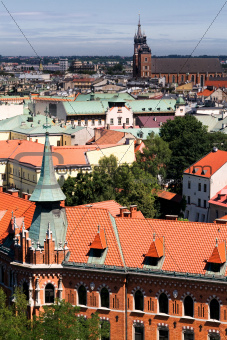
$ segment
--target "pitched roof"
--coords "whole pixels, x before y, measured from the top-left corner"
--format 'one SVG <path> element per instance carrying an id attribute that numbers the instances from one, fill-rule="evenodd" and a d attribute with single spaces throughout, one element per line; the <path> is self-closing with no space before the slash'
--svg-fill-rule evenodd
<path id="1" fill-rule="evenodd" d="M 99 230 L 90 246 L 91 249 L 98 249 L 102 250 L 106 249 L 107 245 L 106 242 L 104 229 L 100 229 L 102 230 Z"/>
<path id="2" fill-rule="evenodd" d="M 224 207 L 227 208 L 227 186 L 225 186 L 225 187 L 216 193 L 208 202 L 211 204 Z"/>
<path id="3" fill-rule="evenodd" d="M 217 150 L 216 152 L 214 151 L 211 152 L 185 170 L 184 173 L 187 174 L 209 178 L 227 162 L 227 151 Z"/>
<path id="4" fill-rule="evenodd" d="M 35 209 L 35 205 L 34 203 L 24 199 L 17 197 L 11 195 L 11 194 L 0 192 L 0 212 L 5 212 L 3 213 L 5 214 L 1 213 L 0 226 L 0 243 L 2 243 L 4 239 L 8 236 L 9 228 L 11 222 L 12 214 L 13 212 L 13 216 L 17 218 L 24 217 L 24 222 L 26 230 L 30 227 Z"/>
<path id="5" fill-rule="evenodd" d="M 206 90 L 201 91 L 203 92 L 198 92 L 197 96 L 201 96 L 208 97 L 213 93 L 216 91 L 212 90 L 204 89 Z"/>
<path id="6" fill-rule="evenodd" d="M 95 143 L 102 145 L 103 144 L 116 144 L 120 142 L 125 135 L 125 133 L 123 132 L 111 130 L 102 130 L 101 135 L 102 136 L 98 139 L 97 139 Z"/>
<path id="7" fill-rule="evenodd" d="M 174 120 L 175 117 L 173 116 L 154 116 L 156 117 L 150 116 L 141 116 L 137 117 L 137 125 L 141 126 L 139 127 L 152 128 L 160 128 L 160 126 L 164 123 L 169 120 Z"/>
<path id="8" fill-rule="evenodd" d="M 98 208 L 107 209 L 113 217 L 115 217 L 120 214 L 120 209 L 122 206 L 120 204 L 113 200 L 109 200 L 107 201 L 97 202 L 89 204 L 85 204 L 77 207 L 87 207 L 85 206 L 92 208 Z"/>
<path id="9" fill-rule="evenodd" d="M 164 254 L 164 240 L 162 240 L 158 238 L 154 239 L 151 244 L 147 254 L 146 253 L 146 257 L 150 257 L 161 258 Z"/>
<path id="10" fill-rule="evenodd" d="M 158 190 L 160 191 L 156 191 L 158 192 L 156 193 L 158 197 L 163 199 L 178 203 L 180 203 L 182 200 L 182 196 L 178 194 L 163 190 Z"/>
<path id="11" fill-rule="evenodd" d="M 226 262 L 226 246 L 225 242 L 219 243 L 217 242 L 213 250 L 212 254 L 208 260 L 209 263 L 216 263 L 221 264 L 225 262 Z"/>
<path id="12" fill-rule="evenodd" d="M 157 114 L 161 112 L 170 113 L 174 113 L 175 112 L 175 108 L 176 100 L 174 99 L 164 99 L 158 100 L 152 99 L 148 99 L 146 100 L 138 100 L 127 102 L 127 107 L 131 108 L 134 114 L 135 113 L 157 113 Z"/>
<path id="13" fill-rule="evenodd" d="M 219 72 L 219 73 L 223 72 L 220 62 L 218 58 L 158 58 L 152 57 L 152 73 L 194 73 Z"/>

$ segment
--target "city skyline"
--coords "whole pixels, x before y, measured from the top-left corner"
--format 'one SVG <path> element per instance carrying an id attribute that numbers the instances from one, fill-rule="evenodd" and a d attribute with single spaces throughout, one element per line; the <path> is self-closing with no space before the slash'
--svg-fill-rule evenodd
<path id="1" fill-rule="evenodd" d="M 137 1 L 126 0 L 122 3 L 118 0 L 108 5 L 102 0 L 95 3 L 88 0 L 85 7 L 83 3 L 77 3 L 69 0 L 66 7 L 64 3 L 50 0 L 48 3 L 41 0 L 37 3 L 32 3 L 25 0 L 21 3 L 11 0 L 1 3 L 2 9 L 0 13 L 1 20 L 0 29 L 1 55 L 12 55 L 31 56 L 36 54 L 28 43 L 32 45 L 38 56 L 47 55 L 55 56 L 60 55 L 110 55 L 133 56 L 133 39 L 138 22 L 138 13 L 141 13 L 142 30 L 147 34 L 147 40 L 153 55 L 186 54 L 191 54 L 198 43 L 200 43 L 192 55 L 227 55 L 227 35 L 225 29 L 225 19 L 227 12 L 227 7 L 221 9 L 225 2 L 215 3 L 210 1 L 192 2 L 184 4 L 179 0 L 167 1 L 160 3 L 145 0 L 141 6 Z M 206 32 L 205 37 L 199 42 Z M 219 15 L 215 18 L 220 10 Z"/>

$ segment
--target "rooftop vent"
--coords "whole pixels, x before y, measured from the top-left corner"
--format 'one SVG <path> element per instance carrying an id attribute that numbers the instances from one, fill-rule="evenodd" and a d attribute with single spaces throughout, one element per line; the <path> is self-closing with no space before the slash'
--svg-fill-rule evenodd
<path id="1" fill-rule="evenodd" d="M 213 147 L 212 152 L 217 152 L 218 150 L 218 148 L 217 147 Z"/>

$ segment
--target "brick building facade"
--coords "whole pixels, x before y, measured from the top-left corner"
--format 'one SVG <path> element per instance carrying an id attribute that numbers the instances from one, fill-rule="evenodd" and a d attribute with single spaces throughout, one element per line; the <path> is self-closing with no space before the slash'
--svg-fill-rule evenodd
<path id="1" fill-rule="evenodd" d="M 206 81 L 207 81 L 211 78 L 218 77 L 223 77 L 224 73 L 218 58 L 196 58 L 192 57 L 186 58 L 160 58 L 151 56 L 151 50 L 147 43 L 147 38 L 145 34 L 142 34 L 140 21 L 139 19 L 138 30 L 134 38 L 133 72 L 133 78 L 165 78 L 167 84 L 174 83 L 183 84 L 187 82 L 190 82 L 204 86 Z"/>
<path id="2" fill-rule="evenodd" d="M 53 303 L 55 296 L 68 301 L 74 305 L 80 305 L 80 315 L 88 317 L 97 310 L 103 322 L 110 322 L 110 340 L 133 339 L 139 340 L 150 339 L 154 340 L 179 339 L 189 340 L 198 339 L 211 340 L 224 339 L 227 334 L 227 314 L 226 245 L 227 229 L 225 224 L 212 223 L 208 224 L 177 221 L 174 216 L 168 216 L 166 220 L 145 219 L 135 205 L 128 209 L 113 201 L 109 201 L 74 207 L 64 207 L 64 195 L 55 179 L 49 142 L 47 134 L 40 178 L 37 186 L 29 200 L 20 198 L 12 191 L 11 195 L 6 193 L 0 192 L 0 229 L 1 233 L 0 258 L 0 285 L 7 293 L 9 300 L 17 286 L 22 286 L 28 301 L 28 310 L 30 317 L 37 314 L 44 304 Z"/>

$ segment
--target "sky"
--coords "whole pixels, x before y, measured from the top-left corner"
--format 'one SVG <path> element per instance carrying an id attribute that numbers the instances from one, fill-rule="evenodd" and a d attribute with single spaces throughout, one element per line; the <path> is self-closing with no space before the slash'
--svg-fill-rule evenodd
<path id="1" fill-rule="evenodd" d="M 202 55 L 227 55 L 227 1 L 223 0 L 192 0 L 188 1 L 182 0 L 145 0 L 141 1 L 135 0 L 68 0 L 64 1 L 56 0 L 2 0 L 0 4 L 0 54 L 4 56 L 10 55 L 15 56 L 57 56 L 62 55 L 93 56 L 97 55 L 102 56 L 114 55 L 127 56 L 133 56 L 133 40 L 138 21 L 138 13 L 140 13 L 142 29 L 147 34 L 147 41 L 153 55 L 185 54 Z M 220 8 L 226 3 L 222 10 Z"/>

